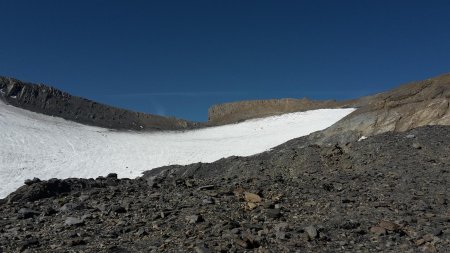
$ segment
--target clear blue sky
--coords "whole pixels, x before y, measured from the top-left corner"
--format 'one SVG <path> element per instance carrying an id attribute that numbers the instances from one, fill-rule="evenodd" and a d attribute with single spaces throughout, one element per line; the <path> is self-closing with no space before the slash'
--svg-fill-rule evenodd
<path id="1" fill-rule="evenodd" d="M 143 112 L 165 114 L 193 120 L 203 121 L 207 119 L 207 108 L 212 104 L 245 99 L 280 98 L 285 97 L 321 99 L 346 99 L 383 91 L 405 82 L 423 79 L 450 71 L 450 1 L 333 1 L 263 1 L 228 0 L 182 1 L 92 0 L 86 1 L 0 0 L 0 75 L 9 76 L 28 81 L 48 84 L 73 94 L 113 105 Z"/>

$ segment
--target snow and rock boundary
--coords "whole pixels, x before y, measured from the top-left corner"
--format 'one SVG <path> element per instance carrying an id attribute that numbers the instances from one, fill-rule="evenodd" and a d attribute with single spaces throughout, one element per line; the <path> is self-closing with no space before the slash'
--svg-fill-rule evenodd
<path id="1" fill-rule="evenodd" d="M 2 142 L 0 146 L 0 198 L 23 184 L 24 180 L 35 177 L 43 179 L 77 177 L 92 178 L 112 172 L 116 173 L 121 177 L 135 178 L 144 171 L 163 166 L 177 164 L 185 165 L 198 162 L 212 162 L 225 157 L 234 156 L 247 156 L 262 152 L 292 139 L 325 129 L 353 111 L 355 109 L 326 109 L 280 115 L 266 118 L 250 120 L 236 124 L 185 131 L 142 132 L 128 131 L 113 131 L 109 129 L 83 125 L 57 117 L 52 117 L 4 104 L 0 104 L 0 138 Z"/>

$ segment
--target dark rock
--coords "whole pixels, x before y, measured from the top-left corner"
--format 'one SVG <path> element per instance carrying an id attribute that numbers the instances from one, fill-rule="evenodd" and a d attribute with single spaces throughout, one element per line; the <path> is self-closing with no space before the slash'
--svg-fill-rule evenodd
<path id="1" fill-rule="evenodd" d="M 439 228 L 437 230 L 436 228 L 433 232 L 433 235 L 436 236 L 441 236 L 443 234 L 443 230 Z"/>
<path id="2" fill-rule="evenodd" d="M 57 179 L 50 179 L 50 180 L 43 182 L 34 183 L 31 185 L 24 186 L 20 188 L 9 196 L 9 201 L 34 201 L 59 195 L 60 194 L 68 192 L 71 190 L 70 185 L 65 181 Z"/>
<path id="3" fill-rule="evenodd" d="M 46 216 L 50 216 L 58 213 L 58 211 L 51 206 L 47 207 L 44 210 L 43 214 Z"/>
<path id="4" fill-rule="evenodd" d="M 111 210 L 116 213 L 126 213 L 127 211 L 123 206 L 115 205 L 113 206 L 112 206 Z"/>
<path id="5" fill-rule="evenodd" d="M 34 179 L 29 179 L 25 180 L 25 181 L 24 183 L 29 186 L 33 184 L 41 182 L 42 181 L 38 178 L 32 178 Z"/>
<path id="6" fill-rule="evenodd" d="M 81 239 L 72 239 L 74 240 L 70 240 L 68 244 L 68 245 L 73 247 L 74 246 L 85 245 L 88 243 L 85 240 Z"/>
<path id="7" fill-rule="evenodd" d="M 35 246 L 39 245 L 39 240 L 36 238 L 29 238 L 31 239 L 26 239 L 26 240 L 22 242 L 22 250 L 25 249 Z"/>
<path id="8" fill-rule="evenodd" d="M 277 219 L 277 218 L 281 217 L 281 213 L 280 209 L 269 209 L 265 210 L 265 215 L 269 218 L 273 219 Z"/>
<path id="9" fill-rule="evenodd" d="M 348 220 L 350 221 L 347 221 L 340 226 L 343 229 L 349 230 L 351 229 L 355 229 L 359 227 L 360 225 L 360 223 L 352 220 Z"/>
<path id="10" fill-rule="evenodd" d="M 109 248 L 108 247 L 107 253 L 131 253 L 134 251 L 131 251 L 123 247 L 117 246 L 113 246 Z M 153 251 L 148 251 L 151 252 Z"/>
<path id="11" fill-rule="evenodd" d="M 18 218 L 22 219 L 26 219 L 31 218 L 40 214 L 40 212 L 27 208 L 21 208 L 18 212 Z"/>
<path id="12" fill-rule="evenodd" d="M 118 177 L 117 173 L 110 173 L 105 177 L 108 178 L 117 179 Z"/>
<path id="13" fill-rule="evenodd" d="M 148 234 L 145 228 L 139 228 L 139 229 L 136 233 L 136 235 L 141 236 L 143 236 L 148 235 Z"/>

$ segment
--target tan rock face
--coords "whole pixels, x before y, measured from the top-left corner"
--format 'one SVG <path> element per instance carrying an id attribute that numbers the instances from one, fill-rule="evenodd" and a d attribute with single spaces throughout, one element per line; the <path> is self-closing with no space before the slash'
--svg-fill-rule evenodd
<path id="1" fill-rule="evenodd" d="M 324 108 L 356 107 L 358 109 L 328 129 L 311 135 L 310 139 L 320 144 L 352 141 L 357 140 L 362 136 L 369 136 L 391 131 L 400 132 L 427 125 L 450 125 L 450 74 L 444 75 L 422 81 L 414 82 L 404 85 L 390 91 L 353 100 L 343 101 L 314 101 L 306 99 L 282 99 L 264 100 L 244 101 L 213 106 L 209 110 L 209 124 L 214 125 L 233 123 L 253 118 L 263 117 L 293 112 Z"/>
<path id="2" fill-rule="evenodd" d="M 313 101 L 305 98 L 303 99 L 297 99 L 287 98 L 285 99 L 255 100 L 235 102 L 216 105 L 211 107 L 208 111 L 208 123 L 214 125 L 218 125 L 234 123 L 250 119 L 278 115 L 286 113 L 302 111 L 325 108 L 337 108 L 348 102 L 338 102 L 330 100 L 324 101 Z"/>
<path id="3" fill-rule="evenodd" d="M 313 134 L 310 138 L 320 143 L 329 143 L 356 140 L 362 136 L 369 136 L 391 131 L 400 132 L 427 125 L 450 125 L 450 74 L 446 74 L 438 77 L 401 86 L 397 89 L 358 100 L 354 105 L 360 105 L 359 109 L 354 112 L 324 131 Z"/>

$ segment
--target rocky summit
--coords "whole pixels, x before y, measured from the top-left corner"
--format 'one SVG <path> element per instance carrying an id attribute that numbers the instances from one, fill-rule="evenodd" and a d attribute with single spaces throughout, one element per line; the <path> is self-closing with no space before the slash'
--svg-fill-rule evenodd
<path id="1" fill-rule="evenodd" d="M 447 252 L 450 247 L 450 191 L 450 126 L 426 126 L 401 133 L 386 132 L 363 140 L 331 145 L 317 145 L 305 137 L 292 140 L 267 152 L 248 157 L 231 157 L 209 164 L 194 164 L 186 166 L 169 166 L 146 172 L 142 177 L 134 179 L 118 179 L 114 173 L 94 179 L 75 179 L 27 180 L 23 186 L 0 202 L 0 252 L 241 252 Z"/>

